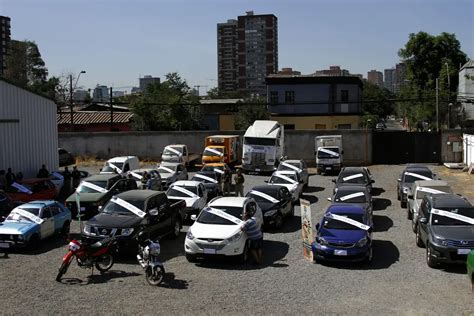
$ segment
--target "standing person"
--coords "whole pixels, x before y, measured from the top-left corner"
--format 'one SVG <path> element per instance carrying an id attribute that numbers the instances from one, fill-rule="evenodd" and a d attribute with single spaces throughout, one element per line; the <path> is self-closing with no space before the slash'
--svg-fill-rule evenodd
<path id="1" fill-rule="evenodd" d="M 141 181 L 142 185 L 141 183 L 141 188 L 139 188 L 144 190 L 149 188 L 146 187 L 149 185 L 147 185 L 149 180 L 149 176 L 147 172 L 145 171 L 144 171 Z"/>
<path id="2" fill-rule="evenodd" d="M 240 196 L 239 195 L 243 197 L 244 196 L 243 191 L 243 185 L 245 181 L 245 179 L 242 173 L 242 171 L 241 169 L 237 169 L 237 172 L 234 178 L 235 186 L 235 195 L 238 196 Z"/>
<path id="3" fill-rule="evenodd" d="M 39 169 L 37 176 L 37 178 L 48 178 L 50 174 L 45 165 L 43 164 L 41 168 L 42 169 Z"/>
<path id="4" fill-rule="evenodd" d="M 5 175 L 5 170 L 0 170 L 0 190 L 5 190 L 6 188 L 7 183 Z"/>
<path id="5" fill-rule="evenodd" d="M 223 175 L 222 176 L 221 181 L 223 184 L 223 195 L 226 196 L 230 196 L 230 189 L 232 178 L 231 179 L 231 174 L 226 170 L 225 170 Z"/>
<path id="6" fill-rule="evenodd" d="M 74 190 L 79 186 L 81 179 L 81 175 L 79 171 L 77 170 L 77 166 L 73 166 L 73 170 L 71 174 L 73 186 L 73 190 Z"/>
<path id="7" fill-rule="evenodd" d="M 260 265 L 262 262 L 263 250 L 262 252 L 263 236 L 261 231 L 259 228 L 255 218 L 247 210 L 243 215 L 243 219 L 244 221 L 240 229 L 245 232 L 250 242 L 249 249 L 251 253 L 255 260 L 256 264 Z"/>
<path id="8" fill-rule="evenodd" d="M 20 170 L 19 173 L 18 171 L 16 175 L 15 178 L 16 176 L 16 181 L 18 182 L 22 182 L 23 178 L 23 174 Z"/>
<path id="9" fill-rule="evenodd" d="M 71 180 L 72 176 L 70 171 L 69 170 L 67 166 L 64 169 L 63 175 L 64 179 L 64 183 L 63 188 L 67 195 L 70 195 L 71 191 Z"/>
<path id="10" fill-rule="evenodd" d="M 15 174 L 12 171 L 10 167 L 7 169 L 7 173 L 5 174 L 6 182 L 6 187 L 10 187 L 16 180 Z"/>

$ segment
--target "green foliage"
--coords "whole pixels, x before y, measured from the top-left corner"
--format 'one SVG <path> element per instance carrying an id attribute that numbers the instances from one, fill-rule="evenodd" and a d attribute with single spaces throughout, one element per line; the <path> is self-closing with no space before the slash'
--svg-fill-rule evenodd
<path id="1" fill-rule="evenodd" d="M 264 97 L 254 97 L 252 98 L 245 98 L 243 103 L 238 102 L 238 111 L 235 117 L 235 128 L 238 130 L 245 130 L 256 120 L 267 120 L 271 117 L 267 109 L 266 100 Z"/>
<path id="2" fill-rule="evenodd" d="M 243 98 L 245 97 L 244 93 L 237 91 L 220 91 L 218 87 L 214 87 L 214 88 L 209 89 L 207 93 L 207 98 L 210 99 L 234 99 Z"/>
<path id="3" fill-rule="evenodd" d="M 377 116 L 379 118 L 384 118 L 389 115 L 393 113 L 394 108 L 394 104 L 390 99 L 394 99 L 394 95 L 387 89 L 378 87 L 378 86 L 367 81 L 364 82 L 363 97 L 363 105 L 362 109 L 365 114 Z"/>
<path id="4" fill-rule="evenodd" d="M 192 130 L 201 128 L 202 115 L 200 109 L 199 99 L 192 91 L 186 81 L 180 77 L 178 73 L 170 73 L 166 75 L 166 79 L 163 83 L 149 85 L 146 93 L 132 101 L 131 110 L 134 114 L 134 128 L 137 130 L 153 130 L 157 131 L 170 130 Z"/>

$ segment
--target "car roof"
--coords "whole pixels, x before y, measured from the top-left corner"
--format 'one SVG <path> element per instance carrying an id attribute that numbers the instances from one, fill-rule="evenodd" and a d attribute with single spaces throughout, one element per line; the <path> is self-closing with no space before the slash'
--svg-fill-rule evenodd
<path id="1" fill-rule="evenodd" d="M 97 174 L 99 175 L 95 175 L 85 178 L 84 181 L 107 181 L 111 179 L 117 178 L 121 178 L 121 176 L 117 174 Z"/>
<path id="2" fill-rule="evenodd" d="M 449 185 L 446 181 L 436 180 L 419 180 L 414 182 L 415 184 L 416 185 L 420 187 L 434 187 L 438 186 L 443 187 L 448 187 Z"/>
<path id="3" fill-rule="evenodd" d="M 326 213 L 330 212 L 333 214 L 364 214 L 365 211 L 363 207 L 359 205 L 351 204 L 333 204 L 326 209 Z"/>
<path id="4" fill-rule="evenodd" d="M 107 162 L 124 162 L 130 159 L 138 158 L 135 156 L 120 156 L 118 157 L 114 157 L 108 160 Z"/>
<path id="5" fill-rule="evenodd" d="M 40 205 L 42 207 L 56 204 L 56 201 L 52 200 L 36 200 L 20 205 L 21 206 L 27 206 Z"/>
<path id="6" fill-rule="evenodd" d="M 184 164 L 179 162 L 162 162 L 158 165 L 161 166 L 165 167 L 168 166 L 174 166 L 183 165 L 184 167 Z"/>
<path id="7" fill-rule="evenodd" d="M 191 180 L 180 180 L 171 184 L 171 186 L 197 186 L 201 184 L 202 183 L 197 181 Z"/>
<path id="8" fill-rule="evenodd" d="M 297 174 L 297 172 L 293 170 L 277 170 L 279 171 L 274 171 L 273 175 L 274 174 Z"/>
<path id="9" fill-rule="evenodd" d="M 144 171 L 148 172 L 152 171 L 156 171 L 156 169 L 154 168 L 141 168 L 137 169 L 131 170 L 131 172 L 144 172 Z"/>
<path id="10" fill-rule="evenodd" d="M 210 203 L 209 204 L 210 207 L 218 205 L 222 206 L 226 206 L 243 207 L 245 201 L 249 199 L 248 197 L 221 197 L 214 200 Z"/>
<path id="11" fill-rule="evenodd" d="M 433 207 L 438 208 L 442 208 L 463 207 L 472 207 L 472 205 L 469 201 L 462 197 L 456 194 L 439 194 L 435 195 L 432 195 L 433 205 Z"/>
<path id="12" fill-rule="evenodd" d="M 404 172 L 408 171 L 409 170 L 425 170 L 425 171 L 427 170 L 432 171 L 426 166 L 422 165 L 410 164 L 409 166 L 408 164 L 404 170 Z"/>
<path id="13" fill-rule="evenodd" d="M 144 200 L 155 195 L 160 195 L 164 194 L 166 193 L 157 191 L 149 190 L 130 190 L 118 194 L 117 197 L 118 197 L 124 200 Z"/>

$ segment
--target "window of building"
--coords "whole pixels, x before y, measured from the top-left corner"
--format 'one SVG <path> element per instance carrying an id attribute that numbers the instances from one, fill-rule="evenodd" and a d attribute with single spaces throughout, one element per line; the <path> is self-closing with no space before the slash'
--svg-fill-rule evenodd
<path id="1" fill-rule="evenodd" d="M 294 104 L 295 102 L 295 92 L 293 91 L 285 91 L 285 103 L 288 104 Z"/>
<path id="2" fill-rule="evenodd" d="M 351 124 L 338 124 L 337 127 L 339 129 L 351 129 Z"/>
<path id="3" fill-rule="evenodd" d="M 348 102 L 349 100 L 349 95 L 348 90 L 341 90 L 341 102 Z"/>
<path id="4" fill-rule="evenodd" d="M 287 130 L 295 130 L 295 124 L 284 124 L 284 129 Z"/>
<path id="5" fill-rule="evenodd" d="M 278 99 L 278 91 L 271 91 L 270 94 L 270 104 L 278 104 L 279 100 Z"/>
<path id="6" fill-rule="evenodd" d="M 326 125 L 324 124 L 315 124 L 315 129 L 326 129 Z"/>

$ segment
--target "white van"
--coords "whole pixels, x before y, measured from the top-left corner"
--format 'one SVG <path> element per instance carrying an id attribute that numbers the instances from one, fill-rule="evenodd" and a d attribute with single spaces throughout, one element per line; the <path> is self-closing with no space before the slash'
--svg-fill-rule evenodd
<path id="1" fill-rule="evenodd" d="M 104 166 L 101 170 L 100 174 L 110 174 L 114 173 L 123 175 L 132 170 L 139 169 L 139 162 L 138 157 L 134 156 L 122 156 L 120 157 L 116 157 L 112 158 L 105 162 Z"/>

